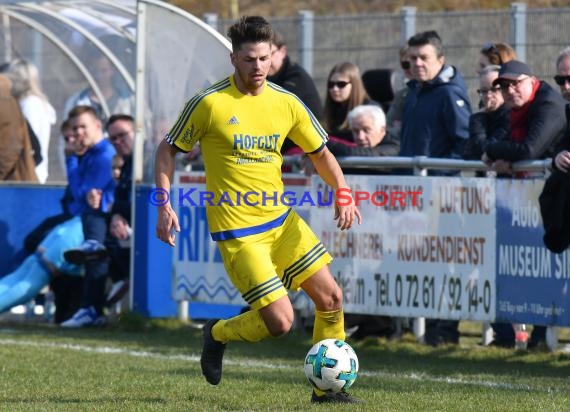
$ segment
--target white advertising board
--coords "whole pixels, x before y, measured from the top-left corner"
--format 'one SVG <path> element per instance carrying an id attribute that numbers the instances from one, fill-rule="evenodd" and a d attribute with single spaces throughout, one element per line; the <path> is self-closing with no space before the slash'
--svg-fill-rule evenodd
<path id="1" fill-rule="evenodd" d="M 495 311 L 495 193 L 493 180 L 478 178 L 421 178 L 410 176 L 347 176 L 355 198 L 371 197 L 359 203 L 364 223 L 348 231 L 339 231 L 330 217 L 330 207 L 311 207 L 311 226 L 335 258 L 330 268 L 344 291 L 346 313 L 380 314 L 395 316 L 483 320 L 493 320 Z M 319 177 L 313 177 L 311 188 L 313 196 L 326 189 Z"/>

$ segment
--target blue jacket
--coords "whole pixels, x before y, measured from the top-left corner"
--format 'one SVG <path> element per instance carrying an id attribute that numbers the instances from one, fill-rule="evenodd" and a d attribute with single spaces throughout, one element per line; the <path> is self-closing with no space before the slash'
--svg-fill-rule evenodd
<path id="1" fill-rule="evenodd" d="M 444 65 L 441 71 L 433 80 L 423 83 L 413 80 L 408 83 L 409 91 L 406 97 L 401 135 L 401 145 L 400 156 L 422 156 L 461 159 L 464 146 L 469 136 L 469 118 L 471 114 L 471 108 L 465 83 L 460 73 L 452 66 Z"/>
<path id="2" fill-rule="evenodd" d="M 101 210 L 108 213 L 114 200 L 114 194 L 115 184 L 112 174 L 112 159 L 116 152 L 113 146 L 107 139 L 103 140 L 87 150 L 79 162 L 77 156 L 68 156 L 66 159 L 68 178 L 68 183 L 73 199 L 69 206 L 70 213 L 75 216 L 81 214 L 89 209 L 86 199 L 86 195 L 89 190 L 94 188 L 102 190 Z"/>

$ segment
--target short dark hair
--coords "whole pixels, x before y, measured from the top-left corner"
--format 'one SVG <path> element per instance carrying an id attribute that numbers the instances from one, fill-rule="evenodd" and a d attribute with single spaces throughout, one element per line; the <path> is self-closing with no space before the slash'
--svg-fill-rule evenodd
<path id="1" fill-rule="evenodd" d="M 239 50 L 244 43 L 259 43 L 263 42 L 272 43 L 274 36 L 274 32 L 270 24 L 261 16 L 243 16 L 234 24 L 229 28 L 227 34 L 231 40 L 233 52 Z"/>
<path id="2" fill-rule="evenodd" d="M 92 115 L 95 119 L 100 120 L 100 119 L 96 111 L 93 107 L 84 105 L 79 105 L 74 107 L 69 111 L 68 115 L 68 119 L 71 119 L 79 116 L 85 113 L 88 113 Z"/>
<path id="3" fill-rule="evenodd" d="M 131 115 L 125 114 L 115 114 L 111 115 L 106 124 L 105 127 L 106 130 L 114 123 L 117 121 L 127 121 L 134 125 L 134 119 Z"/>
<path id="4" fill-rule="evenodd" d="M 429 44 L 433 46 L 436 50 L 437 57 L 444 56 L 442 40 L 436 31 L 430 30 L 431 31 L 420 32 L 411 37 L 408 41 L 408 46 L 411 47 L 424 46 Z"/>

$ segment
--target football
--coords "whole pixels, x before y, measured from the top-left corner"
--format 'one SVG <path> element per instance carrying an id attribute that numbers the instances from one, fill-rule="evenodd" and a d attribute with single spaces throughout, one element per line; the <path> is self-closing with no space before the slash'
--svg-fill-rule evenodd
<path id="1" fill-rule="evenodd" d="M 326 339 L 314 344 L 305 357 L 304 368 L 305 374 L 311 385 L 323 391 L 330 392 L 338 392 L 342 390 L 347 390 L 356 380 L 359 367 L 358 359 L 352 347 L 344 341 L 335 339 Z"/>

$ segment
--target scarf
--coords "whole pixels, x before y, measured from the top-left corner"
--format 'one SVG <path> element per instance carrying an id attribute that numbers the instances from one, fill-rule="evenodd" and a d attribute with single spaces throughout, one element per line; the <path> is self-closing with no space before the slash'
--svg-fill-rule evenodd
<path id="1" fill-rule="evenodd" d="M 510 121 L 511 125 L 511 141 L 518 142 L 522 142 L 526 139 L 529 121 L 528 113 L 530 109 L 530 106 L 534 99 L 537 91 L 540 86 L 540 82 L 538 80 L 533 88 L 529 101 L 519 108 L 515 108 L 511 109 Z"/>

